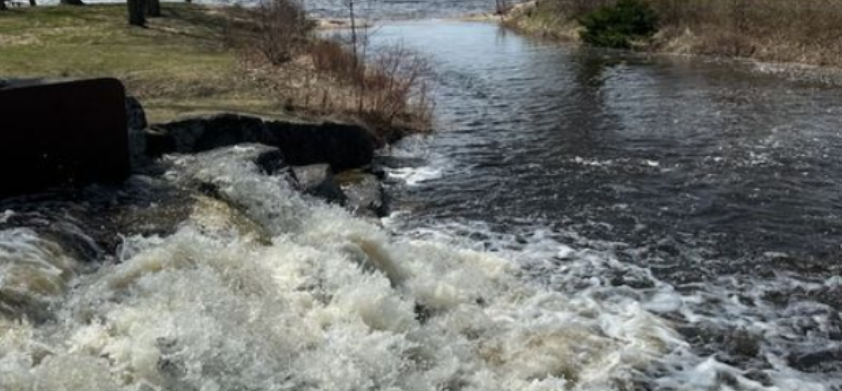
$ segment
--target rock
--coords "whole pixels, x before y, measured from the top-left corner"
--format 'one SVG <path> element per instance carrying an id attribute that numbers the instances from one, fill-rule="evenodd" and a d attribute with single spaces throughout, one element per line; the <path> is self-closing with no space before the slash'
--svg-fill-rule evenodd
<path id="1" fill-rule="evenodd" d="M 787 358 L 788 364 L 795 369 L 809 373 L 833 373 L 842 369 L 842 348 L 838 347 L 827 347 L 820 350 L 809 352 L 792 352 Z"/>
<path id="2" fill-rule="evenodd" d="M 380 218 L 388 216 L 389 212 L 388 200 L 387 195 L 380 180 L 374 175 L 361 171 L 348 171 L 340 174 L 337 179 L 342 189 L 348 198 L 347 207 L 354 212 L 362 216 Z"/>
<path id="3" fill-rule="evenodd" d="M 328 163 L 335 172 L 339 172 L 343 170 L 362 167 L 370 164 L 379 145 L 377 139 L 367 130 L 359 126 L 334 123 L 306 124 L 273 121 L 266 123 L 267 129 L 267 138 L 264 143 L 275 146 L 281 149 L 287 161 L 294 165 L 307 165 L 319 163 Z"/>
<path id="4" fill-rule="evenodd" d="M 124 195 L 118 200 L 113 201 L 114 205 L 120 206 L 105 214 L 113 224 L 110 232 L 119 232 L 125 235 L 157 236 L 165 237 L 174 234 L 183 222 L 189 217 L 191 210 L 197 199 L 188 191 L 171 186 L 164 180 L 159 178 L 140 175 L 134 175 L 126 184 L 123 191 Z M 104 216 L 100 216 L 97 220 L 102 220 Z"/>
<path id="5" fill-rule="evenodd" d="M 254 163 L 267 175 L 275 175 L 286 171 L 288 168 L 281 151 L 275 148 L 262 150 L 254 159 Z"/>
<path id="6" fill-rule="evenodd" d="M 366 172 L 371 174 L 375 176 L 378 180 L 383 181 L 387 179 L 388 178 L 388 174 L 384 167 L 377 164 L 373 164 L 368 167 Z"/>
<path id="7" fill-rule="evenodd" d="M 316 164 L 305 166 L 295 166 L 291 168 L 293 176 L 298 183 L 302 191 L 308 194 L 316 196 L 330 202 L 345 205 L 347 201 L 347 197 L 334 179 L 330 166 L 326 164 Z"/>
<path id="8" fill-rule="evenodd" d="M 426 324 L 429 319 L 434 315 L 432 309 L 425 305 L 418 302 L 416 302 L 414 307 L 414 311 L 416 319 L 422 325 Z"/>
<path id="9" fill-rule="evenodd" d="M 147 128 L 148 125 L 144 109 L 138 100 L 133 97 L 126 97 L 127 126 L 130 131 L 141 131 Z"/>
<path id="10" fill-rule="evenodd" d="M 167 133 L 152 129 L 147 129 L 144 133 L 144 154 L 149 157 L 153 158 L 157 158 L 165 154 L 177 152 L 177 146 L 175 138 L 168 134 Z"/>
<path id="11" fill-rule="evenodd" d="M 154 126 L 152 130 L 146 133 L 147 156 L 157 157 L 167 153 L 194 153 L 244 143 L 259 143 L 280 148 L 287 163 L 300 166 L 323 163 L 329 164 L 334 171 L 362 167 L 370 164 L 379 145 L 378 140 L 367 130 L 360 126 L 326 122 L 322 123 L 307 123 L 272 121 L 265 122 L 260 118 L 229 114 L 216 115 L 182 120 Z"/>
<path id="12" fill-rule="evenodd" d="M 749 359 L 757 356 L 760 352 L 760 344 L 759 337 L 744 329 L 738 329 L 726 336 L 724 345 L 725 351 L 735 357 L 740 358 L 743 362 Z"/>
<path id="13" fill-rule="evenodd" d="M 160 140 L 157 146 L 173 148 L 160 148 L 149 152 L 149 156 L 156 156 L 152 153 L 194 153 L 207 151 L 217 148 L 236 145 L 236 144 L 262 142 L 264 130 L 263 122 L 260 118 L 229 114 L 221 114 L 211 116 L 192 118 L 153 126 L 154 132 L 150 132 L 154 138 L 170 138 L 166 141 Z"/>
<path id="14" fill-rule="evenodd" d="M 132 168 L 136 168 L 147 164 L 146 153 L 146 138 L 144 131 L 148 125 L 144 109 L 138 100 L 132 97 L 126 97 L 127 126 L 129 141 L 129 146 Z"/>
<path id="15" fill-rule="evenodd" d="M 127 127 L 125 89 L 120 81 L 113 79 L 95 79 L 69 82 L 38 85 L 16 86 L 0 89 L 0 115 L 3 125 L 0 134 L 0 177 L 3 181 L 0 196 L 42 191 L 51 188 L 74 188 L 97 182 L 114 184 L 122 182 L 129 176 L 131 168 Z"/>

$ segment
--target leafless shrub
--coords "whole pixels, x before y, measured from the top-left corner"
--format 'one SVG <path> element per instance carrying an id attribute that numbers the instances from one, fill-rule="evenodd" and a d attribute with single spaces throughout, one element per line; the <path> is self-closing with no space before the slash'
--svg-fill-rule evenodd
<path id="1" fill-rule="evenodd" d="M 426 59 L 401 45 L 391 45 L 379 51 L 368 66 L 363 81 L 360 102 L 360 113 L 370 121 L 391 127 L 395 125 L 398 119 L 405 123 L 413 115 L 417 121 L 429 121 L 432 110 L 432 102 L 429 95 L 428 77 L 431 72 L 430 66 Z"/>
<path id="2" fill-rule="evenodd" d="M 386 139 L 394 139 L 400 136 L 401 128 L 408 127 L 418 130 L 428 127 L 432 112 L 433 105 L 428 82 L 431 69 L 425 58 L 401 45 L 388 45 L 370 53 L 371 49 L 367 47 L 360 47 L 355 51 L 350 47 L 335 41 L 320 41 L 314 43 L 309 51 L 313 61 L 313 65 L 317 72 L 332 75 L 352 89 L 352 97 L 347 97 L 344 106 L 348 112 L 375 128 L 380 129 Z M 368 57 L 365 61 L 358 57 L 364 54 Z"/>
<path id="3" fill-rule="evenodd" d="M 512 6 L 508 0 L 495 0 L 495 14 L 500 15 L 504 15 L 508 13 L 512 8 Z"/>
<path id="4" fill-rule="evenodd" d="M 233 7 L 229 12 L 228 41 L 232 44 L 250 50 L 255 50 L 262 54 L 266 60 L 275 65 L 283 64 L 295 58 L 307 44 L 309 32 L 314 28 L 312 24 L 306 17 L 304 8 L 299 0 L 260 0 L 253 8 Z"/>
<path id="5" fill-rule="evenodd" d="M 358 84 L 363 75 L 359 66 L 359 61 L 352 51 L 349 50 L 339 42 L 334 40 L 319 40 L 312 43 L 308 51 L 313 60 L 313 65 L 317 71 L 326 72 L 343 81 Z"/>
<path id="6" fill-rule="evenodd" d="M 231 7 L 228 12 L 229 18 L 227 39 L 229 44 L 239 49 L 241 63 L 247 71 L 248 77 L 264 85 L 266 90 L 278 95 L 278 99 L 286 109 L 320 116 L 327 115 L 356 119 L 371 127 L 385 141 L 393 141 L 406 133 L 428 130 L 433 106 L 427 83 L 429 67 L 421 56 L 401 46 L 387 46 L 374 51 L 369 45 L 371 32 L 364 24 L 361 28 L 352 19 L 350 36 L 325 39 L 311 33 L 311 24 L 304 16 L 298 0 L 264 0 L 256 8 Z"/>

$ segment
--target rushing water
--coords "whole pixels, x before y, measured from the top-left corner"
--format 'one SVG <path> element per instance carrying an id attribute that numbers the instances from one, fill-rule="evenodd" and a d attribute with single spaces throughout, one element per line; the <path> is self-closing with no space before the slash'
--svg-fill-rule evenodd
<path id="1" fill-rule="evenodd" d="M 552 289 L 574 295 L 597 285 L 610 300 L 630 299 L 671 322 L 698 359 L 709 358 L 705 365 L 731 365 L 749 378 L 785 389 L 806 389 L 768 379 L 812 379 L 826 387 L 839 387 L 842 376 L 842 277 L 842 157 L 842 89 L 786 80 L 758 72 L 753 65 L 696 59 L 657 57 L 567 48 L 506 33 L 493 25 L 450 22 L 424 22 L 387 26 L 379 31 L 379 38 L 398 41 L 429 56 L 438 72 L 437 113 L 443 131 L 427 143 L 407 144 L 409 155 L 426 155 L 426 162 L 396 171 L 411 183 L 398 198 L 405 211 L 398 224 L 421 237 L 452 240 L 486 251 L 513 252 L 529 275 Z M 720 379 L 711 387 L 744 389 Z M 651 387 L 667 387 L 671 379 Z"/>
<path id="2" fill-rule="evenodd" d="M 429 56 L 435 66 L 440 133 L 426 140 L 406 140 L 389 159 L 396 213 L 381 226 L 294 191 L 284 173 L 263 173 L 253 160 L 265 147 L 246 145 L 189 156 L 167 156 L 151 175 L 137 175 L 119 189 L 93 187 L 79 194 L 40 195 L 0 202 L 0 391 L 107 390 L 166 391 L 363 390 L 837 390 L 842 389 L 842 279 L 839 265 L 842 162 L 839 158 L 842 91 L 758 74 L 746 65 L 586 51 L 509 35 L 488 24 L 434 21 L 392 24 L 377 30 L 376 40 L 394 40 Z"/>

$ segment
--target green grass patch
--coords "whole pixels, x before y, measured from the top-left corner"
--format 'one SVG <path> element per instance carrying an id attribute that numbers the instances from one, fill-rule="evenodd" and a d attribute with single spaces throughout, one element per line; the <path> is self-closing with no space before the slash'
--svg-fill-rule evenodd
<path id="1" fill-rule="evenodd" d="M 152 121 L 164 121 L 181 115 L 225 111 L 238 111 L 267 116 L 276 116 L 281 112 L 279 103 L 253 82 L 242 76 L 234 53 L 224 45 L 226 20 L 220 9 L 195 5 L 163 3 L 164 17 L 150 19 L 147 29 L 128 26 L 125 5 L 92 5 L 81 7 L 58 6 L 12 9 L 0 13 L 0 77 L 25 78 L 39 77 L 55 78 L 115 77 L 124 81 L 130 94 L 141 99 Z"/>

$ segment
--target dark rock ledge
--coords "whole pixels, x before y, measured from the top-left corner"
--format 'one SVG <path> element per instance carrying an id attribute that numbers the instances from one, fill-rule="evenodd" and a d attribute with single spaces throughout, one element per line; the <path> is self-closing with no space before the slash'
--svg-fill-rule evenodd
<path id="1" fill-rule="evenodd" d="M 372 162 L 375 150 L 380 146 L 373 134 L 361 126 L 328 122 L 319 123 L 266 121 L 260 118 L 234 114 L 219 114 L 210 116 L 186 119 L 163 124 L 152 125 L 146 136 L 146 155 L 156 157 L 169 153 L 196 153 L 222 147 L 245 143 L 260 143 L 280 149 L 287 163 L 295 166 L 327 163 L 335 172 L 367 166 Z"/>
<path id="2" fill-rule="evenodd" d="M 155 125 L 141 131 L 133 130 L 133 154 L 143 156 L 132 159 L 148 164 L 163 155 L 174 153 L 199 153 L 230 146 L 249 143 L 257 143 L 277 148 L 280 153 L 273 155 L 265 155 L 257 164 L 270 174 L 288 166 L 293 181 L 302 192 L 346 207 L 361 216 L 376 218 L 385 217 L 388 213 L 387 199 L 381 181 L 384 172 L 373 167 L 375 152 L 380 145 L 375 137 L 366 129 L 360 126 L 329 122 L 317 123 L 270 121 L 255 117 L 227 113 L 191 118 Z M 129 124 L 142 124 L 146 122 L 136 104 L 132 102 L 129 106 Z"/>

